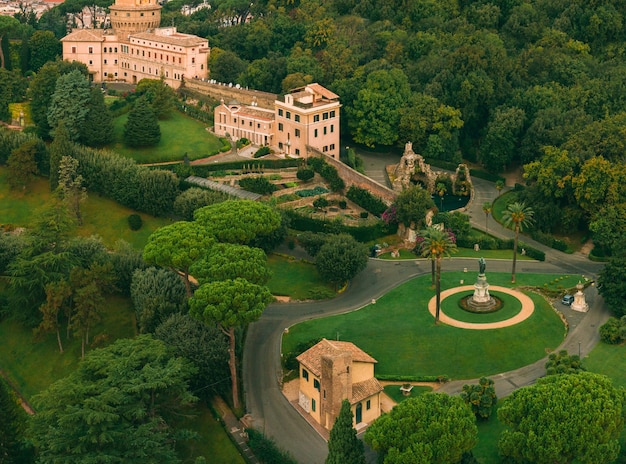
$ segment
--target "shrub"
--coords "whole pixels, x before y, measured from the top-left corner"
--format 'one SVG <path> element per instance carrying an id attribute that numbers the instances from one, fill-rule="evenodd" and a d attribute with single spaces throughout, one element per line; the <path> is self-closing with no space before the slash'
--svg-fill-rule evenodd
<path id="1" fill-rule="evenodd" d="M 259 158 L 264 156 L 270 154 L 271 151 L 269 147 L 268 146 L 265 146 L 261 147 L 254 153 L 253 158 Z"/>
<path id="2" fill-rule="evenodd" d="M 248 444 L 254 454 L 261 462 L 266 463 L 297 464 L 297 462 L 286 452 L 280 449 L 272 439 L 266 437 L 260 432 L 254 429 L 246 429 L 249 439 Z"/>
<path id="3" fill-rule="evenodd" d="M 314 199 L 313 206 L 316 208 L 324 208 L 328 206 L 329 204 L 328 200 L 327 199 L 323 197 L 320 197 L 315 200 Z"/>
<path id="4" fill-rule="evenodd" d="M 320 158 L 309 158 L 308 163 L 313 169 L 314 171 L 318 173 L 328 182 L 330 187 L 333 192 L 340 192 L 345 188 L 345 184 L 334 167 L 328 164 L 324 159 Z"/>
<path id="5" fill-rule="evenodd" d="M 137 214 L 132 214 L 128 216 L 128 223 L 131 230 L 136 231 L 142 228 L 143 222 L 141 216 Z"/>
<path id="6" fill-rule="evenodd" d="M 599 332 L 601 339 L 604 343 L 611 344 L 618 344 L 625 340 L 626 340 L 626 315 L 620 319 L 613 317 L 609 318 L 609 319 L 605 324 L 600 327 Z"/>
<path id="7" fill-rule="evenodd" d="M 360 218 L 365 219 L 369 216 L 369 213 L 366 211 L 364 211 L 360 213 Z"/>
<path id="8" fill-rule="evenodd" d="M 236 147 L 238 148 L 242 148 L 250 144 L 251 142 L 247 138 L 243 137 L 239 139 L 238 139 L 236 143 Z"/>
<path id="9" fill-rule="evenodd" d="M 346 209 L 347 207 L 347 202 L 344 200 L 340 200 L 338 203 L 339 207 L 342 209 Z"/>
<path id="10" fill-rule="evenodd" d="M 297 177 L 300 181 L 306 182 L 314 178 L 315 173 L 312 169 L 308 168 L 302 168 L 297 171 Z"/>
<path id="11" fill-rule="evenodd" d="M 266 177 L 259 176 L 255 177 L 244 178 L 239 181 L 239 185 L 242 189 L 262 195 L 270 194 L 277 190 L 277 187 L 269 181 Z"/>
<path id="12" fill-rule="evenodd" d="M 314 196 L 326 193 L 328 193 L 328 190 L 322 187 L 318 186 L 313 189 L 305 189 L 295 192 L 296 195 L 303 198 Z"/>
<path id="13" fill-rule="evenodd" d="M 374 215 L 379 217 L 384 213 L 388 206 L 383 202 L 381 198 L 373 195 L 367 190 L 353 185 L 348 190 L 346 196 L 347 198 Z"/>

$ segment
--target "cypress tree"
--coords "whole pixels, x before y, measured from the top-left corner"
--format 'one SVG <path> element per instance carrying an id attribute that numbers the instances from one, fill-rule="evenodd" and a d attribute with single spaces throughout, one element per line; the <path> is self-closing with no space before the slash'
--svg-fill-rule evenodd
<path id="1" fill-rule="evenodd" d="M 132 110 L 129 112 L 128 119 L 125 126 L 124 133 L 124 138 L 125 144 L 131 147 L 146 147 L 156 145 L 160 140 L 161 136 L 160 127 L 156 116 L 150 104 L 144 96 L 136 100 Z"/>
<path id="2" fill-rule="evenodd" d="M 50 190 L 53 191 L 58 187 L 60 161 L 63 156 L 71 156 L 73 151 L 72 146 L 67 129 L 65 125 L 65 120 L 61 120 L 56 128 L 53 141 L 50 145 L 49 154 L 50 152 L 50 175 L 49 173 Z"/>
<path id="3" fill-rule="evenodd" d="M 329 452 L 326 460 L 326 464 L 365 464 L 365 459 L 363 443 L 356 437 L 356 431 L 353 427 L 353 416 L 349 402 L 344 399 L 340 412 L 330 433 L 328 444 Z"/>
<path id="4" fill-rule="evenodd" d="M 25 413 L 21 409 L 13 393 L 10 388 L 2 377 L 0 378 L 0 462 L 7 463 L 28 462 L 21 460 L 25 457 L 26 446 L 23 438 L 25 423 Z"/>
<path id="5" fill-rule="evenodd" d="M 112 140 L 113 134 L 113 121 L 109 110 L 105 103 L 103 95 L 99 88 L 93 87 L 90 93 L 90 98 L 87 105 L 88 111 L 83 124 L 80 130 L 80 141 L 84 144 L 90 147 L 101 147 L 108 144 Z"/>

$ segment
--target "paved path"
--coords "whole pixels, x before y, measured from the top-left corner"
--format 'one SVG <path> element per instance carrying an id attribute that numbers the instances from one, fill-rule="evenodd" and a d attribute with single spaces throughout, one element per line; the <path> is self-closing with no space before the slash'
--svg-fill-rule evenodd
<path id="1" fill-rule="evenodd" d="M 302 464 L 323 463 L 327 454 L 327 444 L 295 410 L 281 392 L 282 370 L 280 360 L 280 344 L 284 329 L 302 321 L 358 309 L 410 279 L 430 272 L 429 262 L 421 260 L 396 262 L 379 260 L 370 260 L 365 271 L 360 274 L 343 294 L 332 300 L 317 302 L 273 304 L 267 308 L 260 320 L 250 325 L 244 349 L 243 366 L 243 378 L 247 412 L 251 414 L 253 426 L 276 440 L 279 446 L 287 450 Z M 567 338 L 559 348 L 575 353 L 579 349 L 583 356 L 589 353 L 598 340 L 598 327 L 610 316 L 593 286 L 586 294 L 591 309 L 587 314 L 568 317 L 570 328 Z M 581 254 L 568 255 L 548 248 L 524 237 L 524 241 L 546 252 L 546 262 L 518 261 L 518 273 L 578 273 L 594 278 L 603 265 L 589 261 Z M 545 359 L 515 371 L 494 376 L 497 394 L 501 397 L 522 386 L 530 384 L 544 374 Z M 485 217 L 481 204 L 494 198 L 499 194 L 492 183 L 474 178 L 475 200 L 468 208 L 472 226 L 485 230 Z M 475 259 L 456 258 L 451 260 L 445 259 L 445 270 L 461 270 L 466 267 L 473 268 L 477 264 Z M 507 260 L 489 260 L 490 272 L 510 272 L 511 263 Z M 513 232 L 503 228 L 490 218 L 488 225 L 490 233 L 500 237 L 513 237 Z M 456 393 L 472 379 L 447 383 L 440 391 Z"/>

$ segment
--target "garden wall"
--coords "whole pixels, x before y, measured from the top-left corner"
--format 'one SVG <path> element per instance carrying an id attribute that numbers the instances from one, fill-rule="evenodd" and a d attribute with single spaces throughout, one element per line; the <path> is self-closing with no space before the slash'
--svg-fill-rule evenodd
<path id="1" fill-rule="evenodd" d="M 185 80 L 184 86 L 189 89 L 194 90 L 203 94 L 208 95 L 217 100 L 223 99 L 228 104 L 231 100 L 236 100 L 240 103 L 246 105 L 251 105 L 255 100 L 259 107 L 272 110 L 274 109 L 274 103 L 278 96 L 275 94 L 254 90 L 240 89 L 221 84 L 213 84 L 194 79 Z"/>
<path id="2" fill-rule="evenodd" d="M 373 194 L 381 198 L 385 203 L 389 204 L 393 203 L 397 195 L 397 193 L 387 187 L 382 185 L 370 178 L 360 173 L 338 160 L 326 155 L 322 152 L 313 147 L 307 146 L 308 152 L 308 156 L 312 156 L 324 158 L 327 163 L 337 169 L 339 176 L 344 180 L 347 189 L 353 185 L 368 190 Z"/>

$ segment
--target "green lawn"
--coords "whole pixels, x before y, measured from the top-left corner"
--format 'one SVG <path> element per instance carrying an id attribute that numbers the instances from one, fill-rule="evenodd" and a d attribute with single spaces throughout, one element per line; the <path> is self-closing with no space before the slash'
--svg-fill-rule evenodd
<path id="1" fill-rule="evenodd" d="M 194 463 L 195 458 L 199 456 L 204 456 L 207 463 L 234 464 L 245 464 L 245 460 L 239 453 L 231 441 L 224 428 L 214 416 L 211 410 L 204 404 L 198 404 L 193 411 L 198 414 L 191 417 L 186 417 L 176 425 L 197 432 L 198 438 L 184 441 L 177 447 L 181 458 L 184 464 L 190 464 Z"/>
<path id="2" fill-rule="evenodd" d="M 155 218 L 146 214 L 139 213 L 143 220 L 143 227 L 138 231 L 131 231 L 127 222 L 128 216 L 136 212 L 100 195 L 90 193 L 87 200 L 83 205 L 82 209 L 84 225 L 78 228 L 76 233 L 81 236 L 100 235 L 107 247 L 113 247 L 118 240 L 125 240 L 137 248 L 143 248 L 149 235 L 158 228 L 171 223 L 170 219 L 160 218 Z M 11 224 L 21 227 L 27 227 L 31 222 L 36 211 L 40 209 L 51 199 L 51 195 L 47 178 L 37 178 L 25 193 L 12 191 L 8 188 L 6 180 L 7 172 L 6 167 L 0 167 L 0 224 Z"/>
<path id="3" fill-rule="evenodd" d="M 207 157 L 211 153 L 221 148 L 222 144 L 216 136 L 206 130 L 206 124 L 189 117 L 177 111 L 173 111 L 169 119 L 159 121 L 162 136 L 160 142 L 156 146 L 147 148 L 128 148 L 123 143 L 123 133 L 128 114 L 120 116 L 114 120 L 114 142 L 108 148 L 124 156 L 134 159 L 141 164 L 171 161 L 182 161 L 185 154 L 192 160 Z"/>
<path id="4" fill-rule="evenodd" d="M 626 388 L 626 342 L 619 345 L 610 345 L 599 342 L 589 355 L 583 360 L 583 364 L 588 371 L 603 374 L 609 377 L 613 380 L 614 385 Z"/>
<path id="5" fill-rule="evenodd" d="M 472 295 L 475 291 L 471 290 L 450 296 L 442 301 L 441 306 L 441 311 L 452 318 L 460 321 L 472 323 L 488 323 L 506 320 L 515 316 L 521 311 L 521 302 L 516 298 L 511 295 L 498 292 L 490 291 L 491 296 L 501 299 L 503 303 L 503 307 L 499 310 L 491 313 L 479 314 L 466 311 L 459 306 L 459 301 Z"/>
<path id="6" fill-rule="evenodd" d="M 306 262 L 295 259 L 291 259 L 281 256 L 272 253 L 268 258 L 268 264 L 272 273 L 272 277 L 268 286 L 273 295 L 288 296 L 294 300 L 317 299 L 330 298 L 334 296 L 335 292 L 332 285 L 323 281 L 319 275 L 314 265 Z"/>
<path id="7" fill-rule="evenodd" d="M 415 397 L 428 392 L 432 392 L 432 387 L 428 386 L 414 386 L 409 395 L 404 395 L 400 390 L 401 384 L 392 384 L 384 387 L 384 393 L 397 403 L 399 403 L 407 399 Z"/>
<path id="8" fill-rule="evenodd" d="M 291 352 L 297 343 L 319 337 L 351 341 L 378 360 L 377 373 L 388 375 L 446 375 L 454 379 L 461 379 L 492 375 L 527 365 L 543 357 L 558 346 L 564 339 L 565 329 L 559 317 L 543 297 L 529 293 L 536 306 L 533 315 L 524 322 L 514 326 L 495 330 L 465 330 L 441 324 L 437 327 L 427 308 L 428 302 L 434 293 L 430 286 L 430 275 L 422 276 L 400 286 L 361 310 L 342 315 L 305 322 L 292 327 L 283 339 L 283 352 Z M 524 275 L 518 277 L 518 286 L 530 285 L 534 282 L 546 282 L 552 279 L 552 275 Z M 458 285 L 459 280 L 467 274 L 454 272 L 444 274 L 442 289 Z M 506 285 L 510 278 L 508 273 L 491 273 L 488 280 L 494 285 Z"/>
<path id="9" fill-rule="evenodd" d="M 55 334 L 46 335 L 41 341 L 35 341 L 31 330 L 11 320 L 5 320 L 0 323 L 0 368 L 6 372 L 11 380 L 27 400 L 42 391 L 55 381 L 66 376 L 75 369 L 80 358 L 81 347 L 79 338 L 66 339 L 62 332 L 62 340 L 65 352 L 60 354 Z M 108 307 L 102 316 L 102 320 L 92 330 L 90 340 L 95 341 L 98 347 L 104 346 L 120 338 L 131 338 L 135 336 L 134 312 L 130 299 L 118 297 L 107 297 Z"/>

